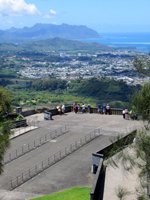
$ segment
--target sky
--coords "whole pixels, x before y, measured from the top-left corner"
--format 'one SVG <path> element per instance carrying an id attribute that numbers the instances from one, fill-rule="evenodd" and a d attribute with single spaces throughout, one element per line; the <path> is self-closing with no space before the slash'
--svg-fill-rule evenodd
<path id="1" fill-rule="evenodd" d="M 30 27 L 38 23 L 43 23 L 60 24 L 64 23 L 72 25 L 85 25 L 95 30 L 100 33 L 125 32 L 150 32 L 150 0 L 0 0 L 0 29 L 3 30 L 8 29 L 12 27 L 21 28 L 26 27 Z"/>

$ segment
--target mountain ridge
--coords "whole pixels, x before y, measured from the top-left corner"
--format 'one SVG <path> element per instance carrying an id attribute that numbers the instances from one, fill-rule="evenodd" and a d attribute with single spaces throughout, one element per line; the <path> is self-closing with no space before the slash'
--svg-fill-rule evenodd
<path id="1" fill-rule="evenodd" d="M 38 23 L 31 27 L 17 28 L 15 28 L 13 27 L 9 29 L 5 30 L 0 30 L 0 42 L 23 42 L 31 40 L 37 40 L 48 39 L 57 37 L 67 39 L 81 39 L 92 38 L 96 38 L 100 37 L 99 33 L 94 30 L 83 25 L 76 25 L 60 24 L 62 25 L 46 24 Z"/>
<path id="2" fill-rule="evenodd" d="M 5 53 L 9 50 L 9 54 L 11 51 L 12 53 L 22 51 L 33 51 L 37 52 L 54 51 L 77 51 L 75 50 L 82 51 L 84 50 L 87 51 L 106 50 L 111 49 L 111 48 L 105 45 L 102 45 L 98 43 L 92 43 L 84 42 L 76 40 L 72 40 L 55 37 L 56 38 L 52 38 L 43 40 L 29 41 L 27 41 L 23 43 L 18 44 L 12 43 L 0 43 L 0 51 L 2 55 L 2 52 Z"/>
<path id="3" fill-rule="evenodd" d="M 100 50 L 104 49 L 106 50 L 110 49 L 110 47 L 96 43 L 91 43 L 74 40 L 72 40 L 56 37 L 54 38 L 53 38 L 42 40 L 29 42 L 24 44 L 27 48 L 28 47 L 32 46 L 35 50 L 37 49 L 44 50 L 48 49 L 55 50 L 61 50 L 65 51 L 72 50 Z"/>

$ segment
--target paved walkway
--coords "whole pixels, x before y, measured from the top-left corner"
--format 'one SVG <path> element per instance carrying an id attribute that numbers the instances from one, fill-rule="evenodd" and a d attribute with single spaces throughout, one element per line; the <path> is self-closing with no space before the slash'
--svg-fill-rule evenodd
<path id="1" fill-rule="evenodd" d="M 106 146 L 111 143 L 112 139 L 119 134 L 125 135 L 136 128 L 141 128 L 143 125 L 141 121 L 137 121 L 125 120 L 120 116 L 92 114 L 81 114 L 69 113 L 59 116 L 53 116 L 54 120 L 44 120 L 43 114 L 39 114 L 27 117 L 28 122 L 36 120 L 38 121 L 38 128 L 29 131 L 30 127 L 18 130 L 14 135 L 19 136 L 12 139 L 10 147 L 6 153 L 5 157 L 23 146 L 28 146 L 29 143 L 44 136 L 65 126 L 69 127 L 70 130 L 69 133 L 63 135 L 57 138 L 55 141 L 47 143 L 41 147 L 11 162 L 4 167 L 4 172 L 0 178 L 0 188 L 1 190 L 0 195 L 0 199 L 9 200 L 26 200 L 35 195 L 41 194 L 45 194 L 57 191 L 73 186 L 83 185 L 87 185 L 91 187 L 93 182 L 93 176 L 91 172 L 91 154 L 102 149 Z M 6 191 L 7 187 L 6 186 L 10 179 L 14 177 L 37 164 L 42 160 L 47 158 L 48 155 L 52 155 L 65 147 L 85 136 L 100 127 L 102 136 L 94 140 L 49 168 L 37 176 L 17 188 L 12 192 Z M 17 135 L 20 133 L 20 136 Z M 22 197 L 19 195 L 22 194 Z"/>

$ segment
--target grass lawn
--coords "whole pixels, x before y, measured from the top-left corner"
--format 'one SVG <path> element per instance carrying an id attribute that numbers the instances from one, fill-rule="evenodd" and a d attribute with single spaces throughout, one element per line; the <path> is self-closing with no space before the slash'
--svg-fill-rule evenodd
<path id="1" fill-rule="evenodd" d="M 86 187 L 77 187 L 73 188 L 67 189 L 66 190 L 59 192 L 53 193 L 49 195 L 45 195 L 45 196 L 32 199 L 33 200 L 89 200 L 90 198 L 90 188 Z"/>

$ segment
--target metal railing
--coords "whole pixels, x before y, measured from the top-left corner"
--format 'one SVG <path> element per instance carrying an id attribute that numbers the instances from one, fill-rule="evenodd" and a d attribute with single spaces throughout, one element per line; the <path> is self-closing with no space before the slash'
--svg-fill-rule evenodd
<path id="1" fill-rule="evenodd" d="M 20 147 L 21 148 L 16 149 L 7 155 L 7 158 L 5 155 L 3 163 L 6 164 L 7 164 L 12 161 L 28 153 L 45 144 L 51 140 L 52 140 L 64 134 L 69 132 L 69 128 L 65 125 L 65 126 L 55 130 L 55 131 L 48 133 L 41 137 L 36 139 L 29 143 Z"/>
<path id="2" fill-rule="evenodd" d="M 18 187 L 29 180 L 45 170 L 53 165 L 57 162 L 61 160 L 72 153 L 80 148 L 86 144 L 90 142 L 101 135 L 101 133 L 100 129 L 95 129 L 95 130 L 84 137 L 79 139 L 80 140 L 76 141 L 72 144 L 71 144 L 63 149 L 50 156 L 45 160 L 39 161 L 41 162 L 37 164 L 31 168 L 30 168 L 26 171 L 21 173 L 21 174 L 10 180 L 9 185 L 9 189 L 12 190 Z"/>

